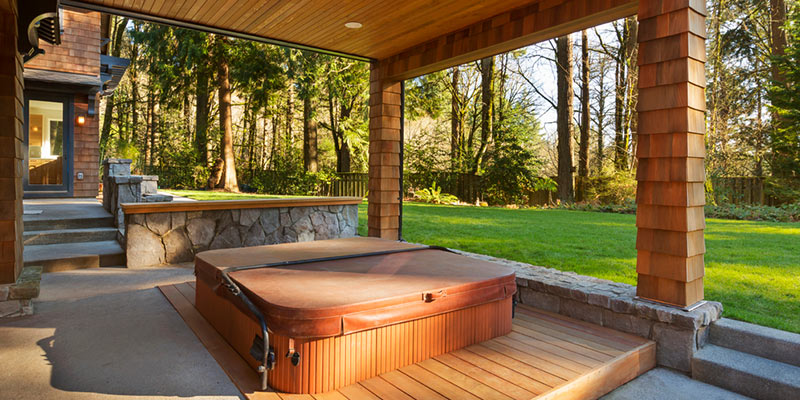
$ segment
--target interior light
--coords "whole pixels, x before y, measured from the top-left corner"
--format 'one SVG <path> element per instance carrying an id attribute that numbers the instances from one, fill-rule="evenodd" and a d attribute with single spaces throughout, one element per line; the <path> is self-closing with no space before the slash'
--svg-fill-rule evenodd
<path id="1" fill-rule="evenodd" d="M 32 132 L 37 132 L 39 131 L 38 126 L 33 126 L 32 130 L 34 131 Z"/>
<path id="2" fill-rule="evenodd" d="M 78 116 L 76 120 L 76 124 L 79 126 L 83 126 L 85 123 L 85 118 L 82 114 L 81 116 Z"/>
<path id="3" fill-rule="evenodd" d="M 358 22 L 356 22 L 352 21 L 354 22 L 349 22 L 345 23 L 345 27 L 352 29 L 358 29 L 362 27 L 362 24 Z"/>

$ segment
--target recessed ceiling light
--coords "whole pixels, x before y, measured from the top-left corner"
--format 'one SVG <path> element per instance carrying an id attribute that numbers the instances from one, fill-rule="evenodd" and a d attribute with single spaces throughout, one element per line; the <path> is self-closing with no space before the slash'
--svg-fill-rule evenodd
<path id="1" fill-rule="evenodd" d="M 362 27 L 362 24 L 358 22 L 347 22 L 346 24 L 345 22 L 345 27 L 352 29 L 358 29 Z"/>

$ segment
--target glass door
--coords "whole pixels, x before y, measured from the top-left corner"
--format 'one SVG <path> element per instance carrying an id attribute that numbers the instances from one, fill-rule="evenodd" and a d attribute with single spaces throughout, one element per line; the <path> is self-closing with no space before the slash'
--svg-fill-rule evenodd
<path id="1" fill-rule="evenodd" d="M 25 197 L 55 196 L 70 196 L 72 191 L 72 139 L 71 102 L 66 98 L 60 98 L 56 96 L 49 96 L 29 95 L 26 99 L 25 144 L 26 148 L 24 185 Z"/>

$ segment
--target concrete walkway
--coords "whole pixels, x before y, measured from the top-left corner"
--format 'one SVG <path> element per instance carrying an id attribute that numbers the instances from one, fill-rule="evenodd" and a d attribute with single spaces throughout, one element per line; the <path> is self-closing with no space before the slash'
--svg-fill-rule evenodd
<path id="1" fill-rule="evenodd" d="M 0 399 L 18 399 L 174 398 L 239 399 L 239 392 L 180 317 L 155 286 L 182 282 L 193 279 L 191 268 L 175 268 L 135 270 L 108 268 L 45 274 L 34 316 L 0 321 Z"/>
<path id="2" fill-rule="evenodd" d="M 749 398 L 723 389 L 694 380 L 682 374 L 663 368 L 656 368 L 642 375 L 612 392 L 602 398 L 604 400 L 661 400 L 665 399 L 676 400 L 745 400 Z"/>

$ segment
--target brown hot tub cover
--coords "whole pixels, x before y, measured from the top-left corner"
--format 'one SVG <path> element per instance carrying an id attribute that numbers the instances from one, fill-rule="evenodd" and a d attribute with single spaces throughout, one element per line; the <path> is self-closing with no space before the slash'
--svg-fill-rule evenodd
<path id="1" fill-rule="evenodd" d="M 270 331 L 293 338 L 319 338 L 346 334 L 407 321 L 505 299 L 513 295 L 516 290 L 514 271 L 506 267 L 441 250 L 426 249 L 417 251 L 231 272 L 230 276 L 265 316 Z M 221 271 L 228 268 L 401 249 L 425 247 L 410 244 L 373 238 L 354 238 L 209 251 L 198 254 L 195 261 L 197 277 L 217 292 L 246 310 L 239 299 L 231 295 L 222 284 Z"/>

